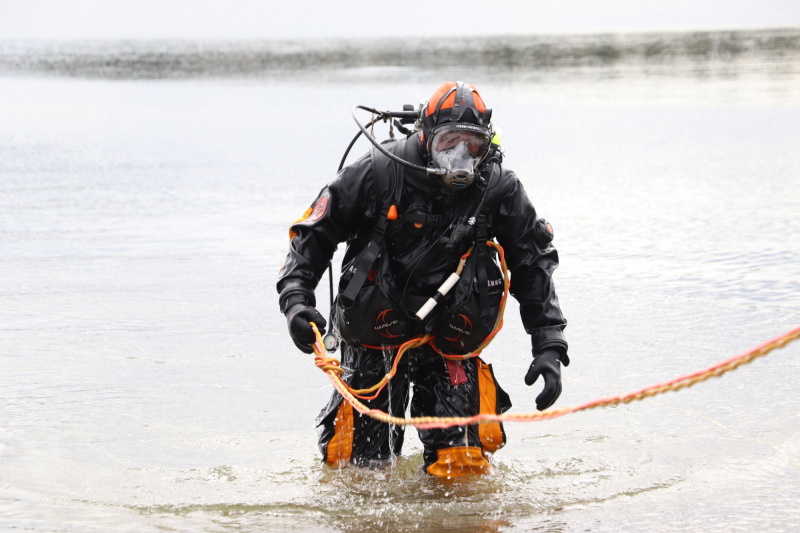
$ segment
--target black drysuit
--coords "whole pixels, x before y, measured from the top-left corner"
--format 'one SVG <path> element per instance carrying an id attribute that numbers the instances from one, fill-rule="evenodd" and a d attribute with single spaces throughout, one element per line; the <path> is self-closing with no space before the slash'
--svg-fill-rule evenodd
<path id="1" fill-rule="evenodd" d="M 457 193 L 444 189 L 439 178 L 400 165 L 374 149 L 341 171 L 319 194 L 304 218 L 292 225 L 293 239 L 277 284 L 282 310 L 299 299 L 315 306 L 314 291 L 339 243 L 347 242 L 339 290 L 341 296 L 356 269 L 365 267 L 358 258 L 370 241 L 375 239 L 375 228 L 390 203 L 396 206 L 399 219 L 386 223 L 379 254 L 359 292 L 360 297 L 348 311 L 337 305 L 337 318 L 331 326 L 340 331 L 343 342 L 342 366 L 346 372 L 343 378 L 353 389 L 371 387 L 385 375 L 398 343 L 426 332 L 461 342 L 479 320 L 442 302 L 424 322 L 414 318 L 414 312 L 454 272 L 461 256 L 478 241 L 495 239 L 503 248 L 511 277 L 510 293 L 518 300 L 524 328 L 531 336 L 534 354 L 546 348 L 556 348 L 566 354 L 567 344 L 562 330 L 566 327 L 551 278 L 558 263 L 558 255 L 551 243 L 552 231 L 536 213 L 515 173 L 497 164 L 484 171 L 484 190 L 475 184 Z M 471 416 L 481 412 L 503 412 L 511 406 L 507 396 L 495 381 L 490 367 L 477 357 L 462 362 L 446 360 L 428 345 L 410 351 L 386 391 L 366 405 L 402 416 L 409 401 L 409 382 L 414 384 L 411 416 Z M 357 414 L 335 393 L 319 419 L 321 449 L 326 463 L 382 464 L 401 451 L 403 431 Z M 501 424 L 420 431 L 427 471 L 436 475 L 482 472 L 489 466 L 484 457 L 505 443 Z M 482 276 L 480 262 L 464 272 L 464 295 L 481 283 L 489 287 L 492 295 L 502 288 L 497 267 Z M 418 133 L 383 147 L 406 160 L 424 166 Z M 479 216 L 468 236 L 454 243 L 453 234 L 458 222 L 473 214 L 479 205 Z M 445 322 L 458 333 L 449 337 L 440 330 Z M 457 341 L 444 347 L 448 353 L 459 350 Z"/>

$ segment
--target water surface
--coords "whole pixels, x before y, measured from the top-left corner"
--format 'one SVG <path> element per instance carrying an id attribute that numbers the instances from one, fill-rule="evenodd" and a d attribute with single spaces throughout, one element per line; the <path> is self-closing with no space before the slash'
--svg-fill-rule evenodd
<path id="1" fill-rule="evenodd" d="M 578 531 L 795 530 L 800 524 L 800 425 L 795 384 L 800 380 L 799 347 L 790 346 L 722 378 L 644 402 L 582 413 L 548 422 L 506 425 L 509 443 L 495 458 L 494 476 L 444 485 L 419 474 L 421 448 L 411 429 L 404 457 L 388 471 L 331 470 L 319 465 L 313 420 L 331 392 L 325 376 L 289 341 L 273 287 L 287 247 L 287 228 L 333 175 L 348 141 L 357 132 L 349 111 L 356 103 L 391 109 L 425 98 L 446 77 L 475 82 L 494 109 L 510 168 L 518 172 L 538 210 L 554 224 L 562 263 L 555 278 L 566 316 L 573 363 L 565 371 L 561 407 L 643 387 L 719 362 L 800 325 L 800 152 L 800 64 L 796 31 L 773 32 L 659 36 L 540 38 L 460 48 L 491 59 L 473 64 L 405 59 L 403 53 L 332 55 L 341 42 L 309 56 L 308 65 L 266 66 L 263 49 L 291 49 L 287 44 L 123 43 L 101 49 L 89 44 L 1 43 L 0 103 L 0 359 L 0 528 L 45 531 Z M 520 413 L 533 411 L 536 393 L 521 382 L 531 354 L 512 301 L 503 332 L 485 354 Z M 263 67 L 222 68 L 232 51 L 250 48 Z M 541 60 L 544 44 L 558 51 Z M 317 296 L 326 311 L 324 286 Z"/>

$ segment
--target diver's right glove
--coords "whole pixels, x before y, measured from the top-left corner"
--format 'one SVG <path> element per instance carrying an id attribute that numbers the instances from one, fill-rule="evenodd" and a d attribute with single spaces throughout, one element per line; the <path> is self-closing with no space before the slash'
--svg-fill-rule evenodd
<path id="1" fill-rule="evenodd" d="M 313 345 L 316 340 L 316 336 L 309 322 L 315 323 L 321 335 L 325 334 L 325 328 L 327 324 L 325 318 L 313 307 L 305 303 L 297 303 L 287 308 L 285 315 L 287 319 L 290 335 L 298 349 L 308 354 L 313 353 Z"/>

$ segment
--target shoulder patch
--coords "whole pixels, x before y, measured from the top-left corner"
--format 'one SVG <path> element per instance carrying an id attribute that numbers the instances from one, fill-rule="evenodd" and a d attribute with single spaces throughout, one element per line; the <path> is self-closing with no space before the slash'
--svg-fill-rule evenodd
<path id="1" fill-rule="evenodd" d="M 328 195 L 327 194 L 320 197 L 315 204 L 311 213 L 303 222 L 314 222 L 320 219 L 324 216 L 327 211 L 329 203 Z"/>
<path id="2" fill-rule="evenodd" d="M 295 225 L 300 224 L 314 222 L 322 218 L 327 211 L 329 203 L 329 197 L 327 193 L 319 197 L 313 206 L 308 208 L 300 218 L 295 221 L 290 228 L 289 235 L 290 240 L 294 238 L 297 234 L 292 229 Z"/>

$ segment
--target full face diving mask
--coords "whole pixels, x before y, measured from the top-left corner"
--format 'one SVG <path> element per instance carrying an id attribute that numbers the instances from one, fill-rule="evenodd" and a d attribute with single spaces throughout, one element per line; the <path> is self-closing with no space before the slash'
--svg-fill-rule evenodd
<path id="1" fill-rule="evenodd" d="M 454 127 L 434 132 L 430 147 L 431 160 L 434 164 L 448 172 L 442 176 L 443 183 L 452 190 L 461 190 L 472 184 L 478 171 L 478 167 L 489 151 L 490 141 L 489 136 L 476 128 L 472 129 L 467 124 L 459 124 Z"/>

